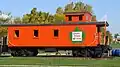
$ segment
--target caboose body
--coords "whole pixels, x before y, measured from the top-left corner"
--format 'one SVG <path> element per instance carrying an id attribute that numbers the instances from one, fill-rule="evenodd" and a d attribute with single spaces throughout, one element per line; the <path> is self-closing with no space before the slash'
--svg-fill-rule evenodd
<path id="1" fill-rule="evenodd" d="M 96 25 L 95 23 L 91 24 L 93 23 L 90 23 L 86 24 L 88 23 L 83 24 L 79 23 L 80 24 L 64 24 L 60 25 L 62 24 L 52 25 L 42 25 L 44 26 L 40 25 L 36 26 L 37 25 L 31 25 L 27 26 L 25 25 L 19 26 L 21 25 L 9 27 L 8 30 L 8 36 L 9 38 L 8 37 L 9 42 L 8 40 L 9 47 L 15 47 L 13 46 L 20 47 L 78 47 L 97 46 L 98 42 L 99 42 L 98 39 L 98 35 L 96 29 Z M 89 25 L 90 24 L 92 25 Z"/>
<path id="2" fill-rule="evenodd" d="M 101 57 L 103 53 L 109 51 L 109 45 L 105 44 L 101 44 L 101 40 L 100 29 L 101 27 L 108 26 L 108 23 L 104 22 L 91 22 L 91 18 L 92 18 L 90 13 L 86 12 L 66 12 L 65 15 L 65 22 L 60 24 L 15 24 L 7 25 L 8 27 L 8 48 L 10 49 L 12 57 L 13 56 L 36 56 L 38 53 L 38 49 L 54 48 L 58 51 L 59 50 L 72 50 L 72 55 L 74 56 L 78 56 Z"/>

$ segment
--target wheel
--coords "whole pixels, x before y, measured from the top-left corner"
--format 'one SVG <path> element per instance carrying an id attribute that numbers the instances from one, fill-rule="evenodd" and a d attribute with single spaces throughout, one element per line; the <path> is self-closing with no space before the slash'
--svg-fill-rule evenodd
<path id="1" fill-rule="evenodd" d="M 27 49 L 26 51 L 25 49 L 25 55 L 28 56 L 37 56 L 38 52 L 37 50 L 31 50 Z"/>
<path id="2" fill-rule="evenodd" d="M 12 51 L 11 54 L 13 56 L 17 56 L 15 51 Z"/>
<path id="3" fill-rule="evenodd" d="M 33 54 L 33 56 L 37 56 L 38 52 L 36 49 Z"/>
<path id="4" fill-rule="evenodd" d="M 101 47 L 96 47 L 94 53 L 96 58 L 101 58 L 103 53 L 103 51 Z"/>
<path id="5" fill-rule="evenodd" d="M 88 54 L 87 49 L 84 48 L 79 51 L 80 52 L 80 56 L 85 57 L 87 57 L 87 52 Z"/>
<path id="6" fill-rule="evenodd" d="M 14 56 L 24 56 L 24 51 L 22 50 L 11 50 L 11 55 Z"/>
<path id="7" fill-rule="evenodd" d="M 90 49 L 86 50 L 88 51 L 87 56 L 88 57 L 94 57 L 94 51 Z"/>
<path id="8" fill-rule="evenodd" d="M 102 52 L 100 51 L 95 51 L 95 57 L 100 58 L 102 57 Z"/>
<path id="9" fill-rule="evenodd" d="M 33 56 L 33 52 L 29 50 L 25 50 L 25 56 Z"/>
<path id="10" fill-rule="evenodd" d="M 18 50 L 17 52 L 19 57 L 20 56 L 24 56 L 24 50 L 20 49 L 22 50 Z"/>
<path id="11" fill-rule="evenodd" d="M 73 50 L 72 53 L 73 57 L 77 57 L 78 55 L 78 51 L 77 50 Z"/>

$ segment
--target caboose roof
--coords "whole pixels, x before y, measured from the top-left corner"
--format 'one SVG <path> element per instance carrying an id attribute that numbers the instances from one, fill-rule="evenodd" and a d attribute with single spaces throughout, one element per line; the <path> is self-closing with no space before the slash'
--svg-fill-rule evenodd
<path id="1" fill-rule="evenodd" d="M 71 22 L 69 22 L 65 23 L 67 22 L 53 24 L 0 24 L 0 26 L 9 26 L 7 27 L 12 26 L 48 26 L 61 25 L 91 25 L 95 24 L 95 25 L 103 27 L 101 26 L 105 26 L 105 21 L 101 21 L 99 22 L 73 22 L 75 23 Z M 109 25 L 106 21 L 106 26 L 110 26 Z"/>
<path id="2" fill-rule="evenodd" d="M 64 12 L 65 15 L 84 15 L 86 13 L 90 14 L 91 16 L 93 15 L 89 12 Z"/>

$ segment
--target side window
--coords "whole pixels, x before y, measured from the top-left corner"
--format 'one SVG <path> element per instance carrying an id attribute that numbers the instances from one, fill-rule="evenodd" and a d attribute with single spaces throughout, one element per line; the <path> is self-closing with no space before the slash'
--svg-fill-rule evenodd
<path id="1" fill-rule="evenodd" d="M 34 30 L 34 37 L 38 37 L 38 30 Z"/>
<path id="2" fill-rule="evenodd" d="M 68 21 L 72 21 L 72 16 L 68 16 Z"/>
<path id="3" fill-rule="evenodd" d="M 90 21 L 92 20 L 92 17 L 89 17 Z"/>
<path id="4" fill-rule="evenodd" d="M 58 34 L 59 30 L 54 30 L 54 37 L 58 37 L 59 35 Z"/>
<path id="5" fill-rule="evenodd" d="M 86 20 L 88 20 L 88 16 L 86 16 Z"/>
<path id="6" fill-rule="evenodd" d="M 19 37 L 19 30 L 15 30 L 14 33 L 15 33 L 15 37 Z"/>
<path id="7" fill-rule="evenodd" d="M 80 15 L 79 17 L 79 21 L 83 20 L 82 19 L 82 16 L 84 15 Z"/>

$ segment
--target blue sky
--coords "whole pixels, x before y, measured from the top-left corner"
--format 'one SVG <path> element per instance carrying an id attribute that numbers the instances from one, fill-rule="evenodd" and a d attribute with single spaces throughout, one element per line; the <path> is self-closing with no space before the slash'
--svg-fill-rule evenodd
<path id="1" fill-rule="evenodd" d="M 23 14 L 27 13 L 31 12 L 29 11 L 34 7 L 38 7 L 36 8 L 40 11 L 44 11 L 49 12 L 52 14 L 54 14 L 56 10 L 57 7 L 59 6 L 64 7 L 68 2 L 69 4 L 69 0 L 2 0 L 0 3 L 0 10 L 4 11 L 5 12 L 11 12 L 13 16 L 23 16 Z M 96 14 L 97 18 L 97 20 L 100 20 L 107 12 L 107 16 L 108 22 L 110 25 L 108 28 L 108 30 L 110 30 L 114 35 L 114 33 L 118 33 L 120 32 L 119 27 L 120 29 L 120 23 L 119 21 L 120 17 L 119 19 L 120 13 L 120 6 L 119 8 L 120 4 L 119 5 L 120 1 L 120 0 L 82 0 L 84 3 L 89 4 L 93 6 L 94 13 Z M 80 0 L 70 0 L 74 2 L 75 2 Z"/>

